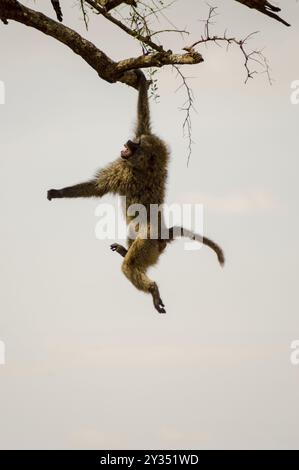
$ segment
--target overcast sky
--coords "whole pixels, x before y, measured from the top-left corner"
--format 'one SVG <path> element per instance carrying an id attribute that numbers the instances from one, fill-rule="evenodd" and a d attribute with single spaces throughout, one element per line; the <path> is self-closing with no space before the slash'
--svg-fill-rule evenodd
<path id="1" fill-rule="evenodd" d="M 172 152 L 166 201 L 204 203 L 206 234 L 223 245 L 228 263 L 221 270 L 213 253 L 206 249 L 185 252 L 183 241 L 170 246 L 150 275 L 158 283 L 168 314 L 159 316 L 153 308 L 151 297 L 137 291 L 121 273 L 121 258 L 109 250 L 110 241 L 95 238 L 97 200 L 46 200 L 46 189 L 70 185 L 91 177 L 95 170 L 116 158 L 133 129 L 137 93 L 125 85 L 104 83 L 84 61 L 55 40 L 19 24 L 0 25 L 0 78 L 6 85 L 6 104 L 0 106 L 0 168 L 1 258 L 0 339 L 6 343 L 6 366 L 0 366 L 0 447 L 4 449 L 161 448 L 298 448 L 298 404 L 299 368 L 290 363 L 290 342 L 299 338 L 298 261 L 298 128 L 299 106 L 290 104 L 291 82 L 299 79 L 298 39 L 299 35 L 298 4 L 292 0 L 281 2 L 284 17 L 292 22 L 291 30 L 230 0 L 212 2 L 220 6 L 215 31 L 221 33 L 226 27 L 233 36 L 242 37 L 253 31 L 262 31 L 251 44 L 263 49 L 270 63 L 275 84 L 270 86 L 264 73 L 244 86 L 245 72 L 240 50 L 212 47 L 200 49 L 206 62 L 185 70 L 195 95 L 197 112 L 192 116 L 193 148 L 190 164 L 187 169 L 187 144 L 182 131 L 183 113 L 178 109 L 186 101 L 183 90 L 175 92 L 181 83 L 169 67 L 158 74 L 159 103 L 152 102 L 154 129 L 169 142 Z M 138 44 L 102 19 L 94 16 L 86 33 L 77 6 L 64 7 L 64 22 L 80 31 L 115 60 L 139 54 Z M 165 35 L 165 44 L 177 51 L 199 37 L 207 8 L 203 2 L 188 0 L 175 3 L 167 15 L 180 29 L 186 27 L 192 34 L 184 39 L 173 34 Z M 47 1 L 27 1 L 30 5 L 54 16 Z M 109 196 L 103 202 L 114 202 Z"/>

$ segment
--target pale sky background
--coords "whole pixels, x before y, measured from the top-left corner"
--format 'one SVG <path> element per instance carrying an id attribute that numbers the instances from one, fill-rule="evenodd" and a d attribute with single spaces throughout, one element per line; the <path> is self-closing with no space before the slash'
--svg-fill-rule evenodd
<path id="1" fill-rule="evenodd" d="M 157 315 L 150 298 L 134 289 L 120 271 L 121 258 L 109 250 L 110 241 L 94 238 L 96 200 L 46 201 L 47 188 L 62 187 L 89 178 L 97 168 L 116 158 L 133 127 L 137 92 L 121 84 L 111 85 L 101 80 L 82 59 L 51 38 L 18 24 L 0 25 L 0 78 L 6 85 L 6 104 L 0 107 L 0 164 L 1 260 L 0 339 L 6 343 L 6 366 L 0 366 L 0 449 L 130 449 L 299 448 L 299 366 L 290 365 L 290 343 L 299 337 L 298 261 L 298 128 L 299 106 L 290 104 L 291 82 L 299 79 L 298 41 L 299 37 L 298 3 L 292 0 L 281 2 L 284 17 L 292 22 L 291 30 L 230 0 L 212 2 L 220 7 L 215 32 L 222 32 L 227 26 L 232 35 L 242 36 L 259 29 L 261 33 L 252 44 L 265 48 L 275 82 L 271 88 L 265 75 L 259 75 L 245 87 L 243 61 L 238 50 L 226 51 L 217 47 L 202 48 L 206 63 L 184 70 L 190 76 L 198 114 L 193 114 L 193 155 L 188 169 L 186 143 L 182 135 L 183 114 L 178 110 L 185 99 L 170 67 L 159 73 L 160 104 L 151 103 L 155 130 L 169 142 L 172 150 L 167 200 L 171 202 L 202 202 L 205 207 L 205 233 L 223 245 L 228 263 L 222 271 L 210 250 L 184 251 L 182 241 L 171 246 L 150 274 L 159 284 L 168 315 Z M 139 54 L 137 43 L 99 17 L 92 17 L 88 34 L 73 2 L 63 2 L 65 23 L 78 29 L 115 60 Z M 177 50 L 198 38 L 207 9 L 202 1 L 178 1 L 167 14 L 178 27 L 186 27 L 193 33 L 186 39 L 166 34 L 164 43 Z M 53 15 L 48 1 L 26 2 Z"/>

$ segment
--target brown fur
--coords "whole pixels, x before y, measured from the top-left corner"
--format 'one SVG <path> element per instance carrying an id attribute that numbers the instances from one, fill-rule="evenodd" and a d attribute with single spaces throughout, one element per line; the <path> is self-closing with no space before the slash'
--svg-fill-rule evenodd
<path id="1" fill-rule="evenodd" d="M 151 132 L 148 96 L 148 84 L 142 72 L 137 70 L 139 82 L 138 115 L 134 141 L 128 141 L 127 148 L 130 153 L 129 158 L 119 158 L 104 168 L 98 171 L 94 179 L 87 182 L 57 190 L 48 190 L 48 199 L 70 197 L 101 197 L 105 194 L 110 193 L 121 195 L 126 197 L 127 208 L 133 204 L 142 204 L 150 215 L 150 204 L 162 205 L 164 201 L 169 154 L 166 144 L 158 137 Z M 168 239 L 153 239 L 149 238 L 151 223 L 148 217 L 142 225 L 138 226 L 137 238 L 128 238 L 128 249 L 116 243 L 111 245 L 111 249 L 118 252 L 124 259 L 122 266 L 122 270 L 125 275 L 137 289 L 152 295 L 155 308 L 161 313 L 165 313 L 165 308 L 160 296 L 157 284 L 146 275 L 147 268 L 157 263 L 160 255 L 168 244 L 175 238 L 174 228 L 170 229 Z M 213 242 L 205 237 L 201 238 L 191 232 L 184 232 L 183 235 L 195 240 L 201 241 L 215 251 L 221 264 L 225 261 L 221 248 Z M 127 216 L 127 225 L 132 222 L 133 217 Z M 164 225 L 162 214 L 159 219 L 159 224 Z"/>

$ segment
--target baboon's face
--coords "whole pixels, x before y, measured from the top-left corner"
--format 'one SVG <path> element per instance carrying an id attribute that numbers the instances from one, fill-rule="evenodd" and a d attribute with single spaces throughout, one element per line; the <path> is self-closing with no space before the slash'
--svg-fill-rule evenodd
<path id="1" fill-rule="evenodd" d="M 140 170 L 145 168 L 146 167 L 147 157 L 140 140 L 138 142 L 129 140 L 124 146 L 124 148 L 121 153 L 121 157 L 125 160 L 127 164 Z"/>
<path id="2" fill-rule="evenodd" d="M 129 140 L 124 146 L 124 148 L 121 153 L 122 159 L 126 161 L 127 164 L 136 168 L 140 170 L 148 170 L 149 167 L 153 167 L 155 163 L 157 155 L 162 156 L 167 155 L 167 151 L 162 141 L 156 137 L 152 135 L 141 135 L 137 140 L 133 141 Z"/>
<path id="3" fill-rule="evenodd" d="M 124 148 L 121 152 L 121 156 L 124 160 L 132 162 L 133 159 L 135 159 L 136 155 L 137 152 L 140 147 L 140 142 L 134 142 L 130 140 L 129 139 L 125 145 L 124 144 Z"/>

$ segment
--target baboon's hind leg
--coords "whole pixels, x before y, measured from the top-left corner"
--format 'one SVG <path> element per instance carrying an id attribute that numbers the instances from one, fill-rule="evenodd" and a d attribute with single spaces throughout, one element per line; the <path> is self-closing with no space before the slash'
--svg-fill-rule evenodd
<path id="1" fill-rule="evenodd" d="M 156 309 L 159 313 L 166 313 L 165 306 L 161 298 L 157 284 L 154 282 L 150 292 L 152 295 L 154 305 Z"/>
<path id="2" fill-rule="evenodd" d="M 157 284 L 148 277 L 146 273 L 146 269 L 157 261 L 159 254 L 158 246 L 155 239 L 155 241 L 144 239 L 136 239 L 133 243 L 124 259 L 122 266 L 122 270 L 125 275 L 137 289 L 152 295 L 154 306 L 159 313 L 166 313 L 165 306 L 161 298 Z"/>

